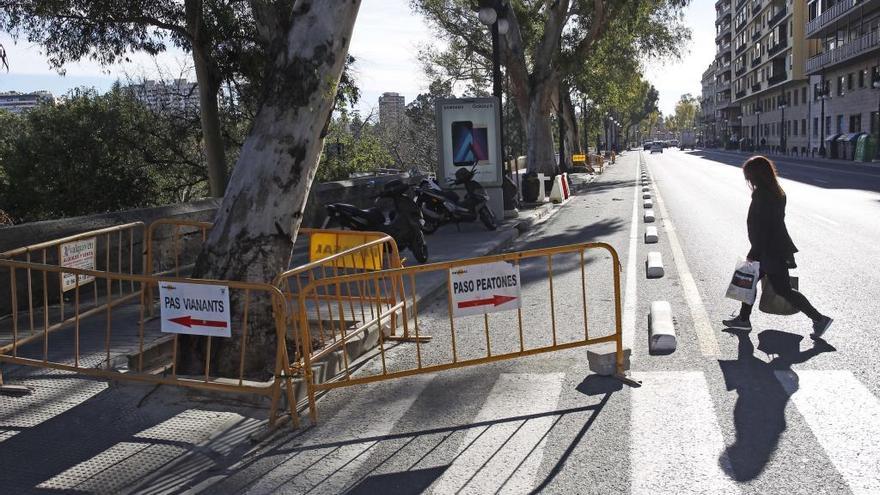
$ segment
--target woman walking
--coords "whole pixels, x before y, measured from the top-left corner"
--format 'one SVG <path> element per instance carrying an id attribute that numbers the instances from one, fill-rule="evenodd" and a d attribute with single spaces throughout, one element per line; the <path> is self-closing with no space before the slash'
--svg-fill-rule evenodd
<path id="1" fill-rule="evenodd" d="M 833 321 L 830 317 L 820 314 L 810 303 L 805 296 L 791 287 L 788 270 L 796 267 L 794 254 L 798 251 L 788 233 L 785 223 L 786 196 L 778 181 L 775 165 L 764 156 L 755 156 L 746 161 L 743 167 L 744 176 L 753 192 L 747 219 L 748 236 L 751 247 L 746 259 L 760 262 L 760 275 L 768 278 L 769 282 L 777 294 L 785 299 L 795 308 L 809 317 L 813 322 L 812 339 L 821 338 Z M 739 315 L 722 323 L 729 328 L 751 330 L 750 317 L 753 305 L 742 303 Z"/>

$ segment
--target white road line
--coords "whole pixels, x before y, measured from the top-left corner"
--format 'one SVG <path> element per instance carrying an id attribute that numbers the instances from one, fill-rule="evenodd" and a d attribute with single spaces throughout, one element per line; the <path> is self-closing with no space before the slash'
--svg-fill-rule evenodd
<path id="1" fill-rule="evenodd" d="M 725 472 L 721 465 L 729 467 L 724 452 L 725 445 L 717 420 L 715 411 L 703 373 L 698 371 L 650 372 L 634 373 L 634 378 L 642 380 L 643 386 L 632 393 L 631 446 L 632 494 L 641 495 L 697 493 L 714 494 L 733 494 L 740 493 L 735 483 Z"/>
<path id="2" fill-rule="evenodd" d="M 634 187 L 629 249 L 627 258 L 623 314 L 622 325 L 622 337 L 623 347 L 632 349 L 634 340 L 637 298 L 637 269 L 636 264 L 639 236 L 639 195 L 641 190 L 640 167 L 644 160 L 643 155 L 640 151 L 634 173 Z M 634 352 L 631 361 L 635 361 Z"/>
<path id="3" fill-rule="evenodd" d="M 837 222 L 826 217 L 816 214 L 812 214 L 813 217 L 820 220 L 828 223 L 835 226 L 841 225 Z"/>
<path id="4" fill-rule="evenodd" d="M 846 481 L 853 494 L 880 494 L 880 476 L 877 471 L 880 466 L 880 401 L 848 370 L 804 370 L 795 372 L 777 371 L 776 376 L 791 396 L 792 400 L 834 465 Z"/>
<path id="5" fill-rule="evenodd" d="M 248 489 L 248 493 L 274 493 L 281 489 L 289 493 L 342 493 L 356 478 L 357 471 L 370 455 L 370 449 L 378 442 L 374 441 L 356 442 L 339 446 L 319 447 L 322 444 L 388 435 L 394 426 L 409 409 L 432 379 L 434 375 L 425 375 L 404 379 L 406 389 L 388 390 L 393 381 L 378 385 L 372 390 L 363 390 L 335 416 L 325 423 L 320 423 L 311 431 L 311 438 L 304 443 L 303 447 L 316 446 L 297 453 L 283 455 L 287 460 L 280 463 L 276 468 L 262 476 L 259 481 Z"/>
<path id="6" fill-rule="evenodd" d="M 674 225 L 665 207 L 665 203 L 655 182 L 651 179 L 657 206 L 660 211 L 665 231 L 667 235 L 673 256 L 673 260 L 677 270 L 687 304 L 691 314 L 700 350 L 703 356 L 714 357 L 720 353 L 715 332 L 710 321 L 698 289 L 687 263 L 676 233 Z"/>
<path id="7" fill-rule="evenodd" d="M 463 438 L 458 456 L 430 489 L 433 494 L 466 493 L 480 494 L 489 493 L 527 493 L 534 487 L 547 439 L 548 433 L 557 417 L 552 415 L 523 421 L 505 422 L 478 428 L 471 428 Z M 501 374 L 474 420 L 479 422 L 544 412 L 555 408 L 562 388 L 564 373 L 542 374 Z"/>

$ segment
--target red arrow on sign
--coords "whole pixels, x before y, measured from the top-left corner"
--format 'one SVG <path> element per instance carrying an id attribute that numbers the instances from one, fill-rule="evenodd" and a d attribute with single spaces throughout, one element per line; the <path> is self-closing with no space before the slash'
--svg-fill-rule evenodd
<path id="1" fill-rule="evenodd" d="M 208 327 L 225 328 L 227 327 L 227 322 L 223 321 L 216 321 L 199 319 L 195 319 L 188 315 L 170 319 L 171 322 L 190 328 L 194 326 Z"/>
<path id="2" fill-rule="evenodd" d="M 458 302 L 457 305 L 459 309 L 472 307 L 476 307 L 490 305 L 497 306 L 511 301 L 517 299 L 517 297 L 511 296 L 495 295 L 490 298 Z"/>

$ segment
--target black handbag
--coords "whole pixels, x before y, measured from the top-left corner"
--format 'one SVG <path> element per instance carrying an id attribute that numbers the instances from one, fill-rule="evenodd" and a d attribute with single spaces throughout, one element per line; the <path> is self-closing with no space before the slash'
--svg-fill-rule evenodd
<path id="1" fill-rule="evenodd" d="M 790 302 L 777 294 L 766 276 L 761 279 L 762 291 L 759 306 L 760 311 L 770 314 L 781 315 L 792 315 L 800 311 L 793 307 Z M 789 277 L 792 289 L 798 290 L 798 277 L 794 276 Z"/>

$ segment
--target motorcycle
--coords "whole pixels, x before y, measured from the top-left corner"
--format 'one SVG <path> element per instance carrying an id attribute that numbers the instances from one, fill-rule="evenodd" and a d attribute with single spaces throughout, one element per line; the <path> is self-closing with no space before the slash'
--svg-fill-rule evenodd
<path id="1" fill-rule="evenodd" d="M 409 249 L 420 263 L 425 263 L 428 259 L 428 249 L 421 229 L 424 221 L 420 208 L 416 204 L 407 194 L 409 186 L 400 180 L 396 179 L 384 184 L 382 192 L 372 197 L 377 200 L 387 198 L 393 201 L 394 207 L 391 211 L 377 207 L 362 209 L 350 204 L 340 203 L 333 203 L 325 205 L 328 215 L 324 223 L 324 229 L 333 222 L 337 223 L 343 228 L 359 231 L 376 231 L 385 233 L 392 237 L 400 250 Z"/>
<path id="2" fill-rule="evenodd" d="M 450 185 L 464 185 L 465 191 L 463 201 L 456 192 L 450 189 L 444 189 L 432 178 L 423 179 L 416 189 L 416 201 L 424 217 L 424 223 L 422 229 L 426 234 L 433 234 L 441 225 L 451 222 L 458 224 L 463 221 L 471 222 L 479 218 L 488 230 L 496 230 L 497 222 L 494 214 L 487 204 L 489 197 L 483 186 L 474 180 L 476 166 L 469 168 L 460 168 L 456 171 L 454 180 L 450 180 Z"/>

